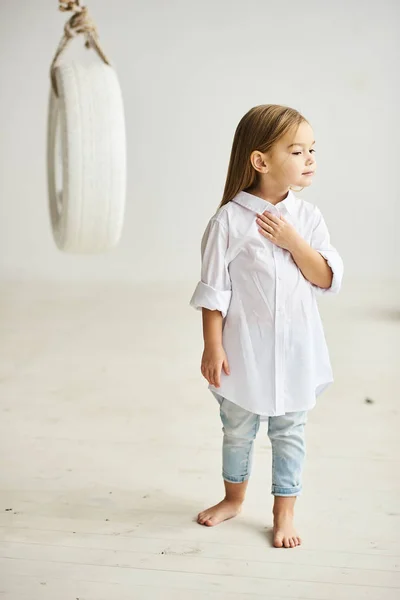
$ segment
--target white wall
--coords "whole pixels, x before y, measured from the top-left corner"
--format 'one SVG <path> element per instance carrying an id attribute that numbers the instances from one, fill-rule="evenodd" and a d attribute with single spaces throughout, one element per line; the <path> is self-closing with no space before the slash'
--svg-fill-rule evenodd
<path id="1" fill-rule="evenodd" d="M 45 144 L 49 68 L 68 13 L 58 12 L 56 0 L 1 0 L 0 9 L 0 200 L 0 278 L 5 279 L 165 281 L 197 281 L 200 267 L 200 235 L 221 199 L 234 131 L 241 116 L 258 103 L 281 103 L 295 107 L 310 120 L 316 134 L 318 169 L 313 185 L 299 195 L 320 206 L 331 229 L 332 239 L 345 260 L 347 278 L 399 276 L 398 251 L 394 242 L 396 206 L 399 201 L 399 42 L 398 29 L 400 6 L 396 0 L 335 2 L 287 0 L 281 4 L 264 0 L 178 0 L 145 2 L 90 0 L 86 2 L 98 26 L 101 42 L 117 69 L 124 94 L 128 140 L 128 191 L 125 227 L 120 245 L 110 253 L 90 257 L 62 254 L 52 241 L 47 211 Z M 84 54 L 79 39 L 69 52 Z"/>

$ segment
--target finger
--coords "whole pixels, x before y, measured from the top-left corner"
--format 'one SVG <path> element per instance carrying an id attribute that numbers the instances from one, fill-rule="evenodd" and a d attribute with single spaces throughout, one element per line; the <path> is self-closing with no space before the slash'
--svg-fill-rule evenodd
<path id="1" fill-rule="evenodd" d="M 266 230 L 271 232 L 272 234 L 274 231 L 274 229 L 271 224 L 269 224 L 266 222 L 260 221 L 262 220 L 257 219 L 257 223 L 263 228 Z"/>
<path id="2" fill-rule="evenodd" d="M 265 237 L 271 240 L 272 241 L 274 241 L 274 236 L 270 233 L 262 229 L 258 229 L 259 232 Z"/>
<path id="3" fill-rule="evenodd" d="M 227 360 L 225 360 L 223 364 L 223 367 L 226 374 L 229 375 L 230 373 L 230 368 Z"/>
<path id="4" fill-rule="evenodd" d="M 272 243 L 277 246 L 279 246 L 277 240 L 274 235 L 262 230 L 259 230 L 263 236 L 267 238 Z"/>
<path id="5" fill-rule="evenodd" d="M 219 371 L 215 369 L 214 372 L 214 383 L 215 387 L 219 387 L 220 383 L 220 375 Z"/>
<path id="6" fill-rule="evenodd" d="M 274 222 L 272 218 L 267 214 L 260 214 L 262 215 L 258 215 L 258 218 L 261 222 L 266 223 L 273 224 Z"/>
<path id="7" fill-rule="evenodd" d="M 279 224 L 280 220 L 280 219 L 268 211 L 263 211 L 265 212 L 261 215 L 263 216 L 277 224 Z"/>
<path id="8" fill-rule="evenodd" d="M 283 221 L 278 223 L 266 217 L 266 218 L 258 220 L 257 218 L 257 222 L 258 224 L 265 228 L 269 228 L 270 231 L 275 232 L 279 230 L 283 225 Z"/>
<path id="9" fill-rule="evenodd" d="M 269 217 L 272 221 L 278 225 L 279 225 L 281 221 L 280 222 L 280 218 L 278 215 L 278 217 L 274 215 L 273 216 L 270 212 Z"/>

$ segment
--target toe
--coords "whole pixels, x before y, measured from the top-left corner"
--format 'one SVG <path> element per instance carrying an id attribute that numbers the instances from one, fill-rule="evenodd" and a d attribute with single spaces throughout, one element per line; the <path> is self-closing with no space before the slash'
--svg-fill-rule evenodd
<path id="1" fill-rule="evenodd" d="M 284 546 L 285 548 L 289 548 L 290 547 L 290 543 L 288 538 L 284 538 Z"/>
<path id="2" fill-rule="evenodd" d="M 208 515 L 204 513 L 200 513 L 199 516 L 198 522 L 202 524 L 207 520 L 208 516 Z"/>
<path id="3" fill-rule="evenodd" d="M 296 542 L 295 542 L 294 538 L 291 538 L 289 539 L 290 547 L 294 547 L 296 546 Z"/>

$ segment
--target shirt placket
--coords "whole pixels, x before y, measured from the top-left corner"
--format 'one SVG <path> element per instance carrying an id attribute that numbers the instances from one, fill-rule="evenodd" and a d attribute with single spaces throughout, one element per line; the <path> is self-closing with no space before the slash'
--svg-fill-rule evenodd
<path id="1" fill-rule="evenodd" d="M 284 284 L 282 274 L 284 266 L 283 255 L 283 249 L 274 244 L 273 249 L 275 268 L 275 358 L 275 410 L 278 415 L 284 413 L 284 343 L 285 325 L 284 302 Z"/>

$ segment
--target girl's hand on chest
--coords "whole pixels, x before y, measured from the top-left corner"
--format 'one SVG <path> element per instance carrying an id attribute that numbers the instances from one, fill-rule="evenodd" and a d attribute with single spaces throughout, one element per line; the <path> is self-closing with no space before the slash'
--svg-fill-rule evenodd
<path id="1" fill-rule="evenodd" d="M 257 213 L 257 217 L 256 222 L 259 228 L 259 233 L 278 246 L 291 252 L 300 238 L 299 234 L 293 225 L 287 221 L 283 216 L 276 216 L 268 211 L 264 211 L 261 215 Z"/>

